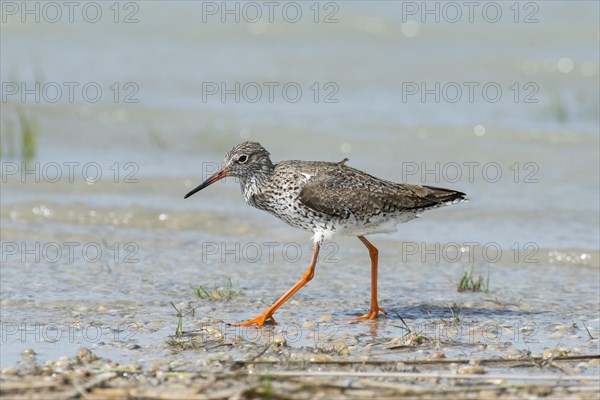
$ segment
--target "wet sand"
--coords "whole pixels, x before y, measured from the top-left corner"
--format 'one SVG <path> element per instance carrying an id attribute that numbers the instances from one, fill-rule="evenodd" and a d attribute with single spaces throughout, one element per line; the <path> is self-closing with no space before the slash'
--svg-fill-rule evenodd
<path id="1" fill-rule="evenodd" d="M 296 262 L 275 251 L 273 261 L 249 262 L 249 252 L 222 262 L 220 253 L 206 256 L 188 236 L 198 231 L 185 231 L 138 241 L 140 263 L 114 263 L 110 258 L 97 263 L 67 263 L 60 265 L 38 265 L 7 264 L 3 269 L 3 280 L 12 284 L 3 290 L 3 342 L 2 396 L 9 398 L 166 398 L 379 398 L 403 396 L 415 398 L 519 398 L 524 396 L 558 398 L 598 398 L 600 320 L 598 316 L 599 272 L 596 253 L 584 257 L 540 251 L 538 263 L 424 262 L 417 258 L 403 261 L 400 244 L 383 236 L 373 237 L 380 250 L 380 304 L 389 315 L 372 322 L 347 321 L 369 309 L 369 257 L 355 238 L 340 239 L 320 261 L 315 278 L 275 314 L 278 324 L 259 329 L 227 325 L 255 316 L 292 285 L 306 267 L 310 254 L 309 243 L 295 242 L 305 250 Z M 489 291 L 458 293 L 456 284 L 462 272 L 472 267 L 475 273 L 486 275 L 489 267 Z M 3 232 L 18 240 L 34 240 L 35 234 L 11 229 Z M 237 235 L 261 244 L 272 232 Z M 54 234 L 57 241 L 67 240 L 69 232 Z M 123 236 L 111 236 L 107 242 L 123 242 Z"/>

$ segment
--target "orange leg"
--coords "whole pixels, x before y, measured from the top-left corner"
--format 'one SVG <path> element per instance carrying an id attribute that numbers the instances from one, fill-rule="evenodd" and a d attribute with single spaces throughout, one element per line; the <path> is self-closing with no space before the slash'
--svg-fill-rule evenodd
<path id="1" fill-rule="evenodd" d="M 274 324 L 276 323 L 272 315 L 276 312 L 276 310 L 300 289 L 313 278 L 317 259 L 320 247 L 320 243 L 316 243 L 314 249 L 312 259 L 307 270 L 303 275 L 301 279 L 270 307 L 260 315 L 253 319 L 237 324 L 233 324 L 233 326 L 246 326 L 255 325 L 259 327 L 264 325 L 265 322 L 270 319 Z"/>
<path id="2" fill-rule="evenodd" d="M 368 248 L 371 260 L 371 305 L 369 313 L 363 315 L 357 318 L 354 318 L 354 320 L 365 320 L 367 319 L 372 320 L 376 318 L 379 312 L 386 314 L 386 311 L 378 306 L 377 286 L 378 266 L 378 252 L 377 248 L 370 243 L 364 236 L 358 236 L 362 243 Z"/>

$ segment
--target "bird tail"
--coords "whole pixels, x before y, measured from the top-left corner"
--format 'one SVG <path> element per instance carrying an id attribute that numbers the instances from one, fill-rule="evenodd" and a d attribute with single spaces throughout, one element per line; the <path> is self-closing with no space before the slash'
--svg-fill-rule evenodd
<path id="1" fill-rule="evenodd" d="M 437 203 L 444 204 L 450 204 L 463 202 L 468 200 L 466 194 L 462 192 L 449 189 L 429 186 L 423 186 L 428 190 L 425 196 L 428 199 Z"/>

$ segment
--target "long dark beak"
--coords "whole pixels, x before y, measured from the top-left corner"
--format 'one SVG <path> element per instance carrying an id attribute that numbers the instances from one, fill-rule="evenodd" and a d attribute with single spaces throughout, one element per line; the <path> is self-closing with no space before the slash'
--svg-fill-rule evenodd
<path id="1" fill-rule="evenodd" d="M 201 190 L 217 181 L 227 176 L 228 175 L 228 171 L 223 168 L 210 177 L 204 182 L 195 188 L 185 195 L 184 199 L 185 199 L 200 191 Z"/>

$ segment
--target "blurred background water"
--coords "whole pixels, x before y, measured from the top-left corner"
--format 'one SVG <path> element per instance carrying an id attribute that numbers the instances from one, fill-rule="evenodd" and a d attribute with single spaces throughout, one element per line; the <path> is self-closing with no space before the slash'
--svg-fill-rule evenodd
<path id="1" fill-rule="evenodd" d="M 243 204 L 238 185 L 230 179 L 184 201 L 182 196 L 212 173 L 230 147 L 244 140 L 257 140 L 271 152 L 273 160 L 296 159 L 337 161 L 349 156 L 351 165 L 386 179 L 454 188 L 470 194 L 470 203 L 432 212 L 382 239 L 382 252 L 398 250 L 400 243 L 495 243 L 506 252 L 519 248 L 519 263 L 532 247 L 541 269 L 555 263 L 597 268 L 600 235 L 599 186 L 599 3 L 594 1 L 478 2 L 472 10 L 460 2 L 362 2 L 278 3 L 272 10 L 262 3 L 141 1 L 99 5 L 100 12 L 81 3 L 71 17 L 64 6 L 59 15 L 44 2 L 31 2 L 32 14 L 22 13 L 20 2 L 3 2 L 0 73 L 2 81 L 2 282 L 3 320 L 8 305 L 15 320 L 35 320 L 35 311 L 19 308 L 22 301 L 95 300 L 110 298 L 143 302 L 148 294 L 102 289 L 105 270 L 94 263 L 71 262 L 64 257 L 52 264 L 43 254 L 40 261 L 6 244 L 66 242 L 118 244 L 122 252 L 117 258 L 122 267 L 126 242 L 137 245 L 135 268 L 119 270 L 120 284 L 136 285 L 141 275 L 177 285 L 176 271 L 186 270 L 200 282 L 230 276 L 238 279 L 250 265 L 242 261 L 222 272 L 223 262 L 202 263 L 202 242 L 293 241 L 309 245 L 309 236 Z M 82 275 L 69 284 L 63 280 Z"/>

